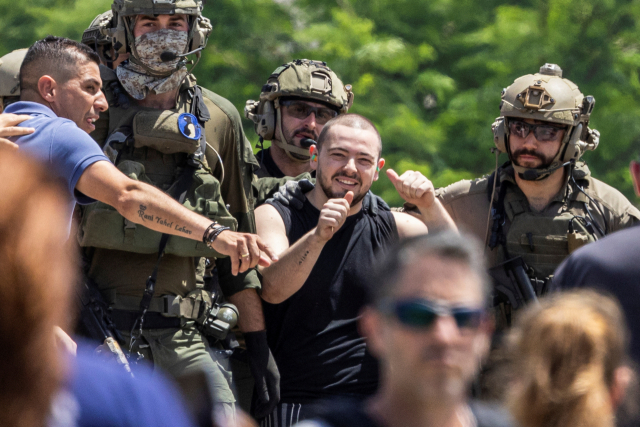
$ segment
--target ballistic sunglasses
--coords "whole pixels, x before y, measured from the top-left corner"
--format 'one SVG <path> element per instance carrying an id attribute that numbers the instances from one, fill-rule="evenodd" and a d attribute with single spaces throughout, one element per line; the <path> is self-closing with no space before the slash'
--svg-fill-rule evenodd
<path id="1" fill-rule="evenodd" d="M 286 100 L 280 101 L 280 105 L 286 107 L 288 114 L 298 119 L 306 119 L 311 113 L 315 113 L 316 123 L 319 124 L 324 125 L 330 120 L 338 115 L 338 112 L 328 107 L 313 107 L 302 101 L 296 100 Z"/>
<path id="2" fill-rule="evenodd" d="M 539 141 L 544 142 L 553 141 L 557 139 L 561 131 L 566 129 L 565 127 L 561 127 L 542 124 L 531 124 L 523 121 L 515 120 L 509 120 L 509 129 L 511 133 L 518 136 L 523 139 L 527 137 L 532 130 L 533 130 L 535 138 Z"/>
<path id="3" fill-rule="evenodd" d="M 433 325 L 439 316 L 449 316 L 453 317 L 458 328 L 470 330 L 479 328 L 486 317 L 486 312 L 484 308 L 458 306 L 454 307 L 450 307 L 425 299 L 408 299 L 397 301 L 386 301 L 379 305 L 380 311 L 388 315 L 392 315 L 403 325 L 417 329 L 426 329 Z"/>

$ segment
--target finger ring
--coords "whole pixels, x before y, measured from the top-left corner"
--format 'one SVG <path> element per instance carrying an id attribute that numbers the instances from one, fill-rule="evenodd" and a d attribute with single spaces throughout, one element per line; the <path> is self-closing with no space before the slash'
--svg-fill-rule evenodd
<path id="1" fill-rule="evenodd" d="M 245 253 L 247 254 L 243 254 L 242 253 L 241 258 L 249 257 L 250 255 L 250 253 Z"/>

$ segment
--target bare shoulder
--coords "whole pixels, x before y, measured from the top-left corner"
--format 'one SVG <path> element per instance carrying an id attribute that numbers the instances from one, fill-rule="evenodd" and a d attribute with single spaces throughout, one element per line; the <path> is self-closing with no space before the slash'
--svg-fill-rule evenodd
<path id="1" fill-rule="evenodd" d="M 284 221 L 280 214 L 275 207 L 266 203 L 255 209 L 256 229 L 257 233 L 265 243 L 269 245 L 275 253 L 279 255 L 289 248 L 289 242 Z"/>
<path id="2" fill-rule="evenodd" d="M 412 215 L 402 212 L 392 211 L 393 216 L 395 220 L 399 238 L 404 239 L 419 235 L 428 233 L 428 229 L 426 225 L 420 220 Z"/>
<path id="3" fill-rule="evenodd" d="M 256 208 L 255 213 L 256 224 L 257 230 L 257 234 L 263 237 L 267 235 L 280 234 L 286 237 L 285 225 L 282 217 L 275 207 L 270 204 L 266 203 Z"/>

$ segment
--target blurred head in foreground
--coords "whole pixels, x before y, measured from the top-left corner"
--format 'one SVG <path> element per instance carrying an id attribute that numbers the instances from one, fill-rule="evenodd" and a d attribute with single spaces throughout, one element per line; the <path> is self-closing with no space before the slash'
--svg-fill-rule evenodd
<path id="1" fill-rule="evenodd" d="M 570 426 L 591 427 L 614 427 L 616 412 L 630 396 L 627 392 L 629 384 L 635 383 L 634 373 L 628 366 L 628 344 L 629 336 L 621 308 L 615 300 L 594 291 L 582 290 L 557 295 L 542 301 L 539 307 L 531 307 L 520 317 L 509 338 L 511 369 L 510 375 L 514 382 L 507 399 L 512 414 L 522 427 L 566 427 Z"/>
<path id="2" fill-rule="evenodd" d="M 70 287 L 74 282 L 71 252 L 67 246 L 68 220 L 64 207 L 66 203 L 63 189 L 38 165 L 15 153 L 2 153 L 0 160 L 0 251 L 0 332 L 2 347 L 0 354 L 0 425 L 19 427 L 42 426 L 47 416 L 53 395 L 65 374 L 61 354 L 56 346 L 53 330 L 55 324 L 66 329 L 68 322 Z"/>
<path id="3" fill-rule="evenodd" d="M 390 252 L 379 269 L 372 287 L 372 300 L 369 307 L 363 313 L 360 326 L 372 353 L 379 358 L 382 378 L 379 393 L 390 398 L 414 402 L 418 407 L 453 406 L 466 402 L 469 387 L 488 351 L 492 327 L 486 311 L 490 289 L 479 244 L 473 237 L 450 232 L 407 239 L 395 250 Z"/>

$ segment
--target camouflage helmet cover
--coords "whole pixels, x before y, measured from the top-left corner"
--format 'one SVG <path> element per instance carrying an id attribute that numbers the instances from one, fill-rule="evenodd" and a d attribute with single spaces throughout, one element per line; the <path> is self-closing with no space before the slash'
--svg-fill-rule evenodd
<path id="1" fill-rule="evenodd" d="M 106 30 L 111 24 L 113 17 L 112 9 L 96 16 L 89 26 L 83 33 L 81 41 L 82 43 L 90 46 L 99 45 L 110 45 L 112 41 Z"/>
<path id="2" fill-rule="evenodd" d="M 350 85 L 345 86 L 335 73 L 323 62 L 304 59 L 292 61 L 277 68 L 272 74 L 262 89 L 260 96 L 260 102 L 273 101 L 277 98 L 291 96 L 314 100 L 328 104 L 338 109 L 340 113 L 346 113 L 352 104 L 354 95 Z"/>
<path id="3" fill-rule="evenodd" d="M 112 7 L 113 12 L 121 16 L 147 15 L 174 14 L 200 15 L 203 7 L 203 0 L 114 0 Z"/>
<path id="4" fill-rule="evenodd" d="M 20 72 L 20 68 L 25 57 L 28 49 L 18 49 L 0 58 L 0 97 L 20 97 L 20 83 L 19 78 Z"/>

